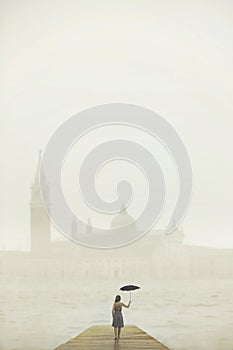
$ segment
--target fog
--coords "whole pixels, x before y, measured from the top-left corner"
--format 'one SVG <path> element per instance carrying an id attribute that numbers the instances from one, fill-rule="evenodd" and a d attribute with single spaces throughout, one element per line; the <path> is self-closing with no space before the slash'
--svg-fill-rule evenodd
<path id="1" fill-rule="evenodd" d="M 233 171 L 230 151 L 233 147 L 232 130 L 232 105 L 233 3 L 229 1 L 148 1 L 59 1 L 14 1 L 1 1 L 1 53 L 0 62 L 2 74 L 1 91 L 0 145 L 1 149 L 0 200 L 1 219 L 0 224 L 0 350 L 51 350 L 94 324 L 111 324 L 111 307 L 115 296 L 123 284 L 134 283 L 142 287 L 132 295 L 132 307 L 124 311 L 125 323 L 137 325 L 173 350 L 231 350 L 233 342 L 232 330 L 233 244 L 232 225 Z M 155 232 L 126 247 L 104 251 L 83 247 L 67 239 L 51 224 L 49 235 L 52 239 L 48 247 L 35 252 L 31 250 L 30 208 L 31 192 L 38 160 L 38 149 L 44 151 L 49 140 L 57 128 L 70 117 L 86 108 L 112 102 L 137 104 L 151 109 L 166 119 L 177 131 L 184 143 L 193 165 L 194 189 L 191 204 L 177 236 L 171 241 L 165 239 L 164 231 Z M 86 223 L 90 217 L 93 226 L 110 227 L 113 216 L 95 212 L 86 206 L 80 198 L 77 177 L 83 158 L 97 145 L 106 140 L 120 137 L 136 141 L 154 153 L 163 171 L 167 189 L 167 199 L 164 212 L 154 229 L 165 229 L 178 194 L 178 185 L 176 169 L 165 149 L 151 137 L 140 131 L 127 127 L 110 127 L 96 130 L 87 134 L 72 147 L 62 168 L 62 184 L 65 197 L 72 211 Z M 132 185 L 135 194 L 127 212 L 136 219 L 145 206 L 148 191 L 143 174 L 130 163 L 115 160 L 102 169 L 96 181 L 97 192 L 106 201 L 115 200 L 114 189 L 119 179 L 126 178 Z M 123 301 L 128 301 L 129 295 L 121 293 Z"/>
<path id="2" fill-rule="evenodd" d="M 50 138 L 59 125 L 77 112 L 98 104 L 117 102 L 133 103 L 150 108 L 165 118 L 176 129 L 183 141 L 191 158 L 194 178 L 194 192 L 190 209 L 184 223 L 187 234 L 186 243 L 220 247 L 233 247 L 231 210 L 232 206 L 232 164 L 229 160 L 229 151 L 232 147 L 232 83 L 232 3 L 228 1 L 215 2 L 207 1 L 142 1 L 99 1 L 71 1 L 68 7 L 65 1 L 55 2 L 51 0 L 39 4 L 35 1 L 28 2 L 2 1 L 1 63 L 4 73 L 2 81 L 1 138 L 2 160 L 1 185 L 1 243 L 3 248 L 14 249 L 29 249 L 29 218 L 28 203 L 30 199 L 30 186 L 34 175 L 39 148 L 44 150 Z M 142 143 L 150 141 L 142 134 L 138 140 Z M 91 135 L 86 144 L 93 146 L 95 140 Z M 133 130 L 127 133 L 135 138 Z"/>

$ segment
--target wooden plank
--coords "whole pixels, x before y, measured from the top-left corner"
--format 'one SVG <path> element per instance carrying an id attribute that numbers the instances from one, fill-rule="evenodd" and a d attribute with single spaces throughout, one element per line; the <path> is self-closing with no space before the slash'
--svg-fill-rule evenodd
<path id="1" fill-rule="evenodd" d="M 93 326 L 89 328 L 74 338 L 63 344 L 57 347 L 55 350 L 75 350 L 73 349 L 82 350 L 137 350 L 141 349 L 146 350 L 169 350 L 167 347 L 145 332 L 139 328 L 134 325 L 127 325 L 122 329 L 119 341 L 114 339 L 113 327 L 106 325 L 100 325 L 98 326 Z"/>

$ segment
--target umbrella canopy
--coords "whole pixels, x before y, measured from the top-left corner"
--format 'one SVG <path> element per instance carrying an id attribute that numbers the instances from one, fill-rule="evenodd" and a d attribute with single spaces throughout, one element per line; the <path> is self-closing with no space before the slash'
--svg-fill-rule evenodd
<path id="1" fill-rule="evenodd" d="M 129 291 L 130 293 L 130 302 L 131 300 L 131 291 L 133 291 L 139 289 L 140 289 L 140 287 L 133 285 L 127 285 L 120 288 L 121 291 Z"/>
<path id="2" fill-rule="evenodd" d="M 121 286 L 120 290 L 125 291 L 131 291 L 135 290 L 140 289 L 140 287 L 133 285 L 127 285 L 122 287 Z"/>

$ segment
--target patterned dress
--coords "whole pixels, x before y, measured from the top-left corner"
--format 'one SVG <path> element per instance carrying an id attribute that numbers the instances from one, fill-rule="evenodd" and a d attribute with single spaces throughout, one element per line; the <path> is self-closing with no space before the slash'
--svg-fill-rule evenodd
<path id="1" fill-rule="evenodd" d="M 122 314 L 121 310 L 123 309 L 120 307 L 116 308 L 114 308 L 113 320 L 112 325 L 113 327 L 117 327 L 121 328 L 124 327 L 124 323 Z"/>

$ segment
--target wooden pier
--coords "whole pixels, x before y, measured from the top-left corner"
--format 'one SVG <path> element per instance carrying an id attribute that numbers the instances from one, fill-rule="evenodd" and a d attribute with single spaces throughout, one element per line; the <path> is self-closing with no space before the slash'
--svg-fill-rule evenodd
<path id="1" fill-rule="evenodd" d="M 89 328 L 74 338 L 59 346 L 54 350 L 140 350 L 169 350 L 167 347 L 145 332 L 139 328 L 134 325 L 126 325 L 122 330 L 119 341 L 114 339 L 113 327 L 106 325 L 101 325 L 95 326 Z"/>

